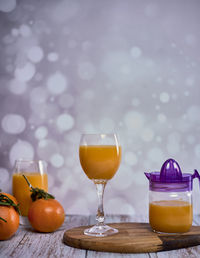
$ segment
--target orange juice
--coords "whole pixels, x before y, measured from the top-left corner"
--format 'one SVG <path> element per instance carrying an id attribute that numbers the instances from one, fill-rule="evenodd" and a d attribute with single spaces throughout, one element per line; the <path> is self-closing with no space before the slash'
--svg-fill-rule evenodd
<path id="1" fill-rule="evenodd" d="M 121 158 L 121 148 L 120 146 L 110 145 L 82 145 L 79 149 L 80 162 L 83 169 L 89 179 L 101 179 L 108 180 L 112 178 L 116 172 L 119 166 Z"/>
<path id="2" fill-rule="evenodd" d="M 163 200 L 161 201 L 157 201 L 150 203 L 149 210 L 149 219 L 152 229 L 158 232 L 175 233 L 181 232 L 180 233 L 189 231 L 190 228 L 192 224 L 193 214 L 192 210 L 192 206 L 189 202 L 178 200 Z"/>
<path id="3" fill-rule="evenodd" d="M 31 203 L 31 199 L 30 197 L 31 193 L 27 183 L 21 173 L 14 173 L 13 176 L 13 185 L 12 183 L 13 189 L 13 194 L 16 198 L 19 203 L 19 206 L 21 213 L 22 216 L 27 216 L 28 214 L 28 210 Z M 23 174 L 26 176 L 33 187 L 37 187 L 42 189 L 46 191 L 48 191 L 48 178 L 47 174 L 33 173 L 26 173 L 24 172 Z"/>

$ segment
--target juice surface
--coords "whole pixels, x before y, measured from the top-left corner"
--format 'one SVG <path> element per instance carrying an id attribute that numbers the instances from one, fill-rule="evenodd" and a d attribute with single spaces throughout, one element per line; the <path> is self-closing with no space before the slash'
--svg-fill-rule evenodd
<path id="1" fill-rule="evenodd" d="M 21 213 L 22 216 L 27 216 L 28 214 L 28 210 L 31 203 L 32 202 L 30 196 L 30 190 L 27 183 L 22 175 L 22 173 L 15 173 L 17 174 L 13 174 L 13 181 L 12 186 L 13 194 L 16 198 L 19 203 L 19 206 Z M 42 189 L 46 191 L 48 191 L 48 178 L 47 174 L 33 173 L 27 173 L 23 172 L 24 175 L 26 176 L 33 187 L 37 187 Z"/>
<path id="2" fill-rule="evenodd" d="M 189 202 L 178 200 L 166 200 L 161 201 L 157 201 L 150 203 L 149 208 L 149 219 L 152 229 L 158 232 L 175 233 L 188 232 L 192 224 L 193 214 L 192 209 L 193 211 L 192 206 Z"/>
<path id="3" fill-rule="evenodd" d="M 101 179 L 108 180 L 112 178 L 116 172 L 120 164 L 121 158 L 121 148 L 120 146 L 110 145 L 82 145 L 79 149 L 80 162 L 83 169 L 89 179 Z"/>

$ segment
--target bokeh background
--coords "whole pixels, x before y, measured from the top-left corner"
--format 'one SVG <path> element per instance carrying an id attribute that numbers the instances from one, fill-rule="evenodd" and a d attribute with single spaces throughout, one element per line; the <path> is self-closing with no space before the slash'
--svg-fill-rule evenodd
<path id="1" fill-rule="evenodd" d="M 10 193 L 14 160 L 18 158 L 45 159 L 48 163 L 49 189 L 63 205 L 67 213 L 91 214 L 96 212 L 97 200 L 94 186 L 83 172 L 79 164 L 78 149 L 81 133 L 116 132 L 120 136 L 123 153 L 121 166 L 113 180 L 108 183 L 105 193 L 105 212 L 110 213 L 124 213 L 129 214 L 148 213 L 148 183 L 144 175 L 144 171 L 159 171 L 162 164 L 166 159 L 171 157 L 177 160 L 184 172 L 193 173 L 194 168 L 200 169 L 200 28 L 200 0 L 175 0 L 171 1 L 157 0 L 83 0 L 36 0 L 0 0 L 0 188 Z M 199 187 L 196 181 L 194 191 L 195 213 L 200 213 Z"/>

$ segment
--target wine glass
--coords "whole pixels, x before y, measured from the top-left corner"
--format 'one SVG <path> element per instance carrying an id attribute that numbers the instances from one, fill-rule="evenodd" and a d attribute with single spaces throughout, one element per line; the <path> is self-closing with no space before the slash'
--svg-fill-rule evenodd
<path id="1" fill-rule="evenodd" d="M 20 224 L 25 225 L 29 224 L 28 223 L 28 219 L 27 218 L 29 207 L 32 201 L 30 196 L 31 194 L 30 189 L 27 183 L 22 175 L 24 174 L 26 176 L 33 187 L 37 187 L 42 189 L 46 191 L 48 191 L 48 180 L 46 163 L 45 162 L 41 160 L 37 161 L 20 159 L 15 161 L 14 172 L 12 178 L 12 188 L 13 194 L 17 200 L 19 204 L 20 214 L 21 212 L 20 220 Z"/>
<path id="2" fill-rule="evenodd" d="M 118 140 L 116 134 L 83 134 L 80 141 L 79 151 L 79 155 L 80 161 L 82 168 L 89 179 L 93 181 L 96 187 L 98 198 L 98 208 L 96 218 L 97 224 L 90 228 L 84 230 L 84 234 L 92 236 L 100 236 L 100 237 L 114 234 L 118 232 L 118 230 L 109 226 L 104 223 L 105 217 L 104 218 L 103 200 L 104 190 L 108 180 L 110 180 L 115 174 L 120 164 L 121 158 L 121 147 Z"/>

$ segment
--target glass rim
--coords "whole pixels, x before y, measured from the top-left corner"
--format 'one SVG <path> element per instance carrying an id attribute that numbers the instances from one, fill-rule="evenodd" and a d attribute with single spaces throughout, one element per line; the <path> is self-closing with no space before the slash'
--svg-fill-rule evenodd
<path id="1" fill-rule="evenodd" d="M 27 159 L 19 158 L 21 159 L 17 159 L 16 158 L 15 163 L 21 162 L 28 163 L 48 163 L 44 160 L 39 160 L 41 159 L 37 160 L 35 160 L 29 159 L 31 160 Z"/>
<path id="2" fill-rule="evenodd" d="M 86 136 L 88 135 L 89 137 L 89 135 L 94 136 L 104 135 L 109 136 L 118 136 L 118 134 L 116 133 L 81 133 L 81 136 L 87 135 Z"/>
<path id="3" fill-rule="evenodd" d="M 82 144 L 83 142 L 93 140 L 93 141 L 97 141 L 101 140 L 102 141 L 104 140 L 107 141 L 111 140 L 115 142 L 115 144 L 105 144 L 108 145 L 116 145 L 120 146 L 121 145 L 120 142 L 120 136 L 119 138 L 118 134 L 114 133 L 106 133 L 108 134 L 102 133 L 82 133 L 80 137 L 80 144 L 78 145 L 90 145 L 90 144 Z M 97 146 L 98 145 L 106 145 L 102 143 L 104 142 L 101 143 L 101 144 L 98 142 Z M 93 145 L 92 143 L 91 146 L 92 145 Z M 97 144 L 94 144 L 95 145 Z"/>

